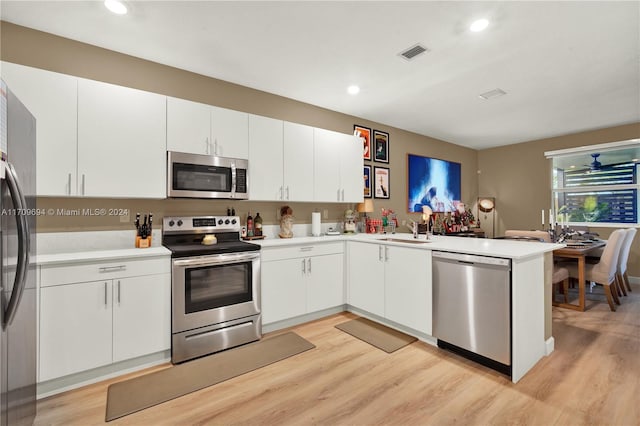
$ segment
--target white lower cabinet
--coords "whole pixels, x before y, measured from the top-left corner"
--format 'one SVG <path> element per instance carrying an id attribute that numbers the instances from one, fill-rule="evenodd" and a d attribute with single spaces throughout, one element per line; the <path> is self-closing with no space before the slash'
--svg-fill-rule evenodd
<path id="1" fill-rule="evenodd" d="M 171 282 L 169 257 L 150 260 L 142 260 L 113 263 L 104 263 L 55 266 L 42 266 L 41 271 L 39 345 L 39 382 L 45 381 L 125 360 L 170 349 L 170 294 Z M 99 280 L 76 282 L 80 277 L 84 278 L 89 275 L 105 277 Z M 127 270 L 135 273 L 145 269 L 152 275 L 127 276 Z"/>
<path id="2" fill-rule="evenodd" d="M 263 249 L 261 266 L 262 318 L 263 324 L 268 324 L 306 314 L 342 305 L 344 301 L 344 279 L 343 272 L 344 254 L 343 243 L 328 243 L 309 246 Z"/>
<path id="3" fill-rule="evenodd" d="M 426 250 L 357 242 L 348 242 L 349 270 L 348 303 L 357 308 L 421 332 L 431 335 L 432 331 L 431 252 Z"/>

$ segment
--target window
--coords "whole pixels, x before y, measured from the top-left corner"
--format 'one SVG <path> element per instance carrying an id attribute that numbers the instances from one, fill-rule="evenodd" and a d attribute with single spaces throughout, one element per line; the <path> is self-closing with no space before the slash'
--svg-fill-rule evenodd
<path id="1" fill-rule="evenodd" d="M 579 148 L 572 150 L 557 151 L 545 154 L 553 159 L 553 204 L 558 222 L 566 222 L 575 225 L 605 224 L 618 225 L 633 225 L 639 223 L 638 204 L 640 189 L 640 166 L 639 162 L 640 152 L 640 143 L 636 140 Z"/>

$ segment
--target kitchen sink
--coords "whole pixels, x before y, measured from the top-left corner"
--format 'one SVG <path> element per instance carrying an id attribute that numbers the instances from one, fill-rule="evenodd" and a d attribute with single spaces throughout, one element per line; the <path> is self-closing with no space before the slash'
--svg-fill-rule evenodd
<path id="1" fill-rule="evenodd" d="M 419 239 L 411 240 L 406 239 L 388 238 L 383 238 L 381 239 L 376 239 L 379 241 L 385 241 L 401 243 L 420 244 L 428 243 L 432 241 L 426 240 L 417 240 Z"/>

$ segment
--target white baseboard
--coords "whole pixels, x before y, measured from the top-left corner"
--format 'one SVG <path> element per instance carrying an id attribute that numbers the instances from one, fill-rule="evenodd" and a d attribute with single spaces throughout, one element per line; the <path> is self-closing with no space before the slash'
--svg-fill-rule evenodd
<path id="1" fill-rule="evenodd" d="M 545 341 L 545 353 L 547 356 L 551 354 L 554 351 L 555 347 L 555 342 L 554 337 L 551 337 Z"/>
<path id="2" fill-rule="evenodd" d="M 640 277 L 637 277 L 629 276 L 629 282 L 632 284 L 640 284 Z"/>

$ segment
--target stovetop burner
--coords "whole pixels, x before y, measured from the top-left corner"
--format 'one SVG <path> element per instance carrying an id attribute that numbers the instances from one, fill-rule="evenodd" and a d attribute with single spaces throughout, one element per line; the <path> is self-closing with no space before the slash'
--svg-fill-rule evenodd
<path id="1" fill-rule="evenodd" d="M 172 258 L 242 252 L 253 251 L 259 251 L 261 247 L 259 245 L 241 241 L 240 236 L 241 227 L 239 216 L 206 216 L 204 217 L 164 217 L 163 222 L 163 245 L 172 252 Z M 209 245 L 201 244 L 206 235 L 215 235 L 218 243 Z"/>

